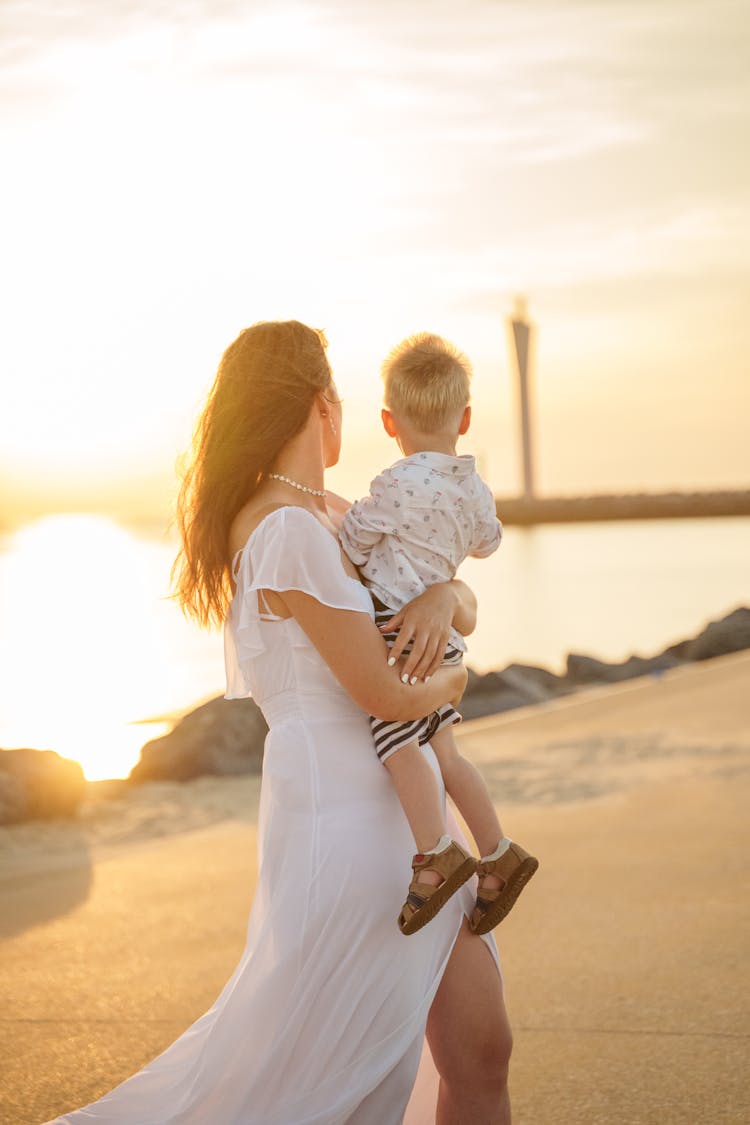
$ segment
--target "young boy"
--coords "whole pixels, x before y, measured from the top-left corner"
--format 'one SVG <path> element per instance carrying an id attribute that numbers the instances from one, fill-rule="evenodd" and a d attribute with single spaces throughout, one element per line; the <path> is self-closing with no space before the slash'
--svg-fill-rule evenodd
<path id="1" fill-rule="evenodd" d="M 431 584 L 452 579 L 466 556 L 485 557 L 497 550 L 503 533 L 491 492 L 475 471 L 474 457 L 456 454 L 457 437 L 466 433 L 470 425 L 469 387 L 471 371 L 467 358 L 443 338 L 422 332 L 401 342 L 383 363 L 384 396 L 383 425 L 405 456 L 372 481 L 369 496 L 351 505 L 339 533 L 344 549 L 357 566 L 374 599 L 377 624 L 382 624 Z M 402 723 L 370 719 L 377 754 L 389 771 L 413 833 L 418 852 L 412 863 L 414 875 L 398 922 L 403 933 L 412 934 L 426 924 L 475 871 L 479 871 L 479 890 L 470 925 L 475 933 L 486 933 L 503 919 L 538 866 L 538 861 L 504 835 L 480 772 L 458 752 L 451 728 L 461 717 L 449 704 L 424 719 Z M 482 858 L 478 863 L 445 833 L 445 820 L 437 780 L 419 746 L 430 742 L 439 763 L 445 787 L 468 824 Z M 460 662 L 466 649 L 463 638 L 452 629 L 442 662 Z M 398 634 L 385 634 L 390 647 Z"/>

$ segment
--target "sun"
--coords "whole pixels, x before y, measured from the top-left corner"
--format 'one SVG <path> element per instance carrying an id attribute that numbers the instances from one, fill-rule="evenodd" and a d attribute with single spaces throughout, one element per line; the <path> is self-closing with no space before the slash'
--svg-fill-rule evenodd
<path id="1" fill-rule="evenodd" d="M 153 596 L 153 577 L 145 548 L 127 531 L 108 519 L 78 515 L 46 518 L 16 533 L 4 558 L 0 614 L 4 622 L 0 669 L 4 689 L 0 725 L 0 746 L 20 745 L 54 750 L 81 763 L 88 779 L 125 776 L 134 763 L 141 744 L 165 730 L 165 724 L 140 725 L 139 719 L 162 712 L 173 686 L 159 617 L 171 608 Z"/>

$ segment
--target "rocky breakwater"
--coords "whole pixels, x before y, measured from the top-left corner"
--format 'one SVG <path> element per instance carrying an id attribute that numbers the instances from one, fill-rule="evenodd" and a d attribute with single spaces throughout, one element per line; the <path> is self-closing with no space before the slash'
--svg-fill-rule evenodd
<path id="1" fill-rule="evenodd" d="M 645 657 L 634 655 L 622 662 L 607 662 L 584 654 L 572 653 L 567 655 L 565 674 L 557 675 L 545 669 L 521 664 L 512 664 L 502 671 L 479 675 L 470 670 L 468 686 L 459 710 L 466 720 L 550 700 L 590 686 L 616 683 L 646 675 L 657 675 L 685 663 L 700 661 L 750 648 L 750 608 L 740 607 L 722 619 L 710 623 L 696 637 L 671 645 L 656 655 Z"/>
<path id="2" fill-rule="evenodd" d="M 25 750 L 0 750 L 0 825 L 35 819 L 75 816 L 83 799 L 94 794 L 103 798 L 119 797 L 148 781 L 188 781 L 197 777 L 251 774 L 260 772 L 267 725 L 252 699 L 227 701 L 219 696 L 186 714 L 168 734 L 145 745 L 128 781 L 86 783 L 80 765 L 51 751 Z M 621 663 L 609 663 L 586 655 L 570 653 L 562 676 L 535 666 L 516 664 L 482 675 L 470 670 L 467 690 L 460 706 L 465 720 L 490 715 L 521 706 L 542 703 L 593 685 L 617 683 L 640 675 L 658 674 L 680 665 L 750 648 L 750 608 L 739 608 L 721 620 L 710 623 L 697 637 L 677 643 L 650 657 L 632 656 Z"/>
<path id="3" fill-rule="evenodd" d="M 550 700 L 596 684 L 614 683 L 646 674 L 657 674 L 683 663 L 750 648 L 750 609 L 739 608 L 722 620 L 710 623 L 697 637 L 676 644 L 651 657 L 632 656 L 622 663 L 610 663 L 585 655 L 572 653 L 567 658 L 566 671 L 562 676 L 532 665 L 512 664 L 503 670 L 482 675 L 470 670 L 467 688 L 460 709 L 465 719 L 471 719 Z M 228 701 L 218 697 L 189 713 L 166 735 L 147 744 L 130 776 L 133 782 L 164 779 L 187 780 L 201 775 L 254 773 L 260 770 L 267 727 L 256 704 L 251 699 Z"/>
<path id="4" fill-rule="evenodd" d="M 55 752 L 23 748 L 0 751 L 0 825 L 7 825 L 33 819 L 67 818 L 74 816 L 87 791 L 87 786 L 81 766 L 76 762 L 62 757 Z"/>
<path id="5" fill-rule="evenodd" d="M 218 697 L 200 706 L 183 717 L 169 733 L 146 744 L 142 749 L 140 760 L 130 773 L 130 781 L 136 783 L 157 780 L 172 780 L 185 781 L 204 775 L 236 775 L 260 771 L 267 725 L 257 705 L 251 700 L 228 700 Z"/>

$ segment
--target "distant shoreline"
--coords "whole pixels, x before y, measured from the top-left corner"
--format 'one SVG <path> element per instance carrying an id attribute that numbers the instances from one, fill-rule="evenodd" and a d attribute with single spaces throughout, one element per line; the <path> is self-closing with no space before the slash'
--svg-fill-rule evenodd
<path id="1" fill-rule="evenodd" d="M 586 495 L 536 496 L 530 499 L 518 495 L 508 496 L 496 495 L 497 513 L 506 526 L 530 526 L 554 523 L 583 523 L 587 522 L 652 519 L 673 519 L 750 516 L 750 489 L 721 489 L 708 491 L 676 491 L 657 493 L 606 493 Z M 174 518 L 167 518 L 164 512 L 126 511 L 120 505 L 111 510 L 100 505 L 89 506 L 85 504 L 75 507 L 46 507 L 37 511 L 32 507 L 23 517 L 6 511 L 0 514 L 0 534 L 10 534 L 26 524 L 48 517 L 82 515 L 100 516 L 132 529 L 137 529 L 156 538 L 167 538 Z"/>
<path id="2" fill-rule="evenodd" d="M 497 514 L 506 526 L 532 526 L 537 524 L 627 520 L 750 516 L 750 489 L 713 491 L 615 494 L 596 494 L 585 496 L 533 497 L 496 497 Z"/>

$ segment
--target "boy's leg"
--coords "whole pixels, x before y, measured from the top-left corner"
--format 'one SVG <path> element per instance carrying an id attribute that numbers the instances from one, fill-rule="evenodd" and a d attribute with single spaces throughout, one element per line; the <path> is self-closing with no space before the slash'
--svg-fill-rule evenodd
<path id="1" fill-rule="evenodd" d="M 410 826 L 418 852 L 422 853 L 433 849 L 445 832 L 445 820 L 439 786 L 432 768 L 418 746 L 417 742 L 413 742 L 390 754 L 383 763 L 390 775 Z"/>
<path id="2" fill-rule="evenodd" d="M 438 844 L 445 833 L 445 819 L 442 800 L 437 778 L 415 739 L 415 740 L 384 756 L 379 752 L 382 763 L 388 770 L 412 832 L 418 854 L 430 851 Z M 376 613 L 375 620 L 378 625 L 393 615 L 393 611 L 373 595 Z M 425 872 L 423 881 L 437 885 L 440 876 L 433 872 Z M 398 633 L 385 633 L 384 638 L 390 649 Z M 408 654 L 412 648 L 409 643 L 403 651 Z"/>
<path id="3" fill-rule="evenodd" d="M 504 834 L 485 782 L 477 767 L 461 755 L 456 745 L 452 726 L 446 726 L 431 738 L 431 744 L 439 763 L 446 790 L 456 805 L 467 824 L 481 856 L 488 856 L 495 851 Z"/>
<path id="4" fill-rule="evenodd" d="M 516 843 L 505 837 L 482 776 L 474 765 L 461 756 L 455 744 L 452 729 L 448 726 L 430 741 L 438 759 L 446 789 L 464 817 L 475 840 L 481 856 L 478 867 L 479 885 L 476 903 L 469 927 L 476 933 L 486 933 L 500 922 L 512 908 L 525 885 L 538 868 L 538 861 Z"/>
<path id="5" fill-rule="evenodd" d="M 447 901 L 476 872 L 476 860 L 446 834 L 442 800 L 437 778 L 416 742 L 412 742 L 391 753 L 383 762 L 390 774 L 413 833 L 418 851 L 412 863 L 414 876 L 409 886 L 407 897 L 398 919 L 399 928 L 406 935 L 416 932 L 431 920 Z"/>

